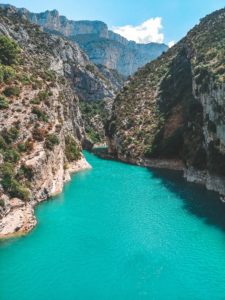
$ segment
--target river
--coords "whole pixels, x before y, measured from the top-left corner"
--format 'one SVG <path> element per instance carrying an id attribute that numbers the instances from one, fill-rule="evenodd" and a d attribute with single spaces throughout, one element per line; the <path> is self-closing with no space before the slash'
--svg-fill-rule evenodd
<path id="1" fill-rule="evenodd" d="M 86 158 L 94 169 L 74 175 L 71 182 L 66 185 L 62 194 L 38 206 L 36 210 L 39 225 L 26 237 L 0 242 L 0 300 L 7 300 L 134 300 L 144 299 L 155 300 L 214 300 L 225 299 L 225 207 L 214 193 L 208 192 L 202 187 L 186 183 L 177 172 L 151 170 L 118 162 L 103 160 L 85 151 Z"/>

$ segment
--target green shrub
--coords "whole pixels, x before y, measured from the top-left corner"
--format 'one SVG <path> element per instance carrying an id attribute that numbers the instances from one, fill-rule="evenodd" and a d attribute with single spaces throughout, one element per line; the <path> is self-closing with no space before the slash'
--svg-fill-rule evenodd
<path id="1" fill-rule="evenodd" d="M 20 50 L 16 43 L 11 39 L 5 36 L 1 35 L 0 36 L 0 63 L 1 63 L 5 65 L 11 65 L 17 63 L 19 52 L 20 54 Z"/>
<path id="2" fill-rule="evenodd" d="M 101 138 L 99 133 L 95 131 L 93 130 L 95 129 L 89 129 L 88 131 L 87 129 L 87 134 L 89 138 L 93 143 L 97 143 L 101 142 Z"/>
<path id="3" fill-rule="evenodd" d="M 28 74 L 24 73 L 21 75 L 20 75 L 19 79 L 21 83 L 25 85 L 29 85 L 31 83 L 30 76 L 29 78 Z"/>
<path id="4" fill-rule="evenodd" d="M 34 98 L 31 100 L 31 104 L 38 105 L 41 103 L 40 99 L 38 98 Z"/>
<path id="5" fill-rule="evenodd" d="M 47 70 L 42 74 L 42 78 L 47 81 L 54 81 L 56 79 L 56 75 L 55 71 L 51 70 Z"/>
<path id="6" fill-rule="evenodd" d="M 18 144 L 17 147 L 18 151 L 21 152 L 26 152 L 27 151 L 27 147 L 26 143 L 22 143 L 22 142 Z"/>
<path id="7" fill-rule="evenodd" d="M 77 144 L 74 138 L 70 136 L 67 136 L 65 139 L 65 154 L 69 162 L 70 161 L 75 161 L 81 158 L 81 154 L 80 149 Z"/>
<path id="8" fill-rule="evenodd" d="M 0 109 L 7 109 L 9 107 L 9 103 L 7 99 L 5 97 L 1 96 L 0 97 Z"/>
<path id="9" fill-rule="evenodd" d="M 14 170 L 14 168 L 12 164 L 8 162 L 6 162 L 2 164 L 0 168 L 0 173 L 2 177 L 13 177 L 15 175 Z"/>
<path id="10" fill-rule="evenodd" d="M 31 180 L 32 180 L 34 173 L 33 175 L 33 171 L 32 167 L 28 166 L 27 166 L 23 164 L 23 166 L 22 164 L 17 174 L 17 178 L 20 179 L 26 178 L 26 179 L 30 181 Z"/>
<path id="11" fill-rule="evenodd" d="M 41 109 L 37 107 L 33 107 L 32 112 L 33 114 L 37 115 L 38 119 L 45 122 L 48 122 L 48 117 Z"/>
<path id="12" fill-rule="evenodd" d="M 8 83 L 13 80 L 15 79 L 16 75 L 15 71 L 12 67 L 8 66 L 0 65 L 0 83 L 4 83 L 2 82 Z"/>
<path id="13" fill-rule="evenodd" d="M 15 179 L 15 173 L 13 165 L 10 163 L 7 162 L 3 164 L 0 169 L 1 176 L 2 178 L 1 183 L 4 190 L 6 192 L 12 197 L 17 197 L 21 199 L 26 201 L 29 200 L 30 196 L 30 191 L 24 186 Z"/>
<path id="14" fill-rule="evenodd" d="M 48 135 L 47 136 L 45 142 L 45 147 L 50 150 L 53 150 L 54 146 L 59 144 L 59 140 L 57 136 L 54 134 L 50 134 Z"/>
<path id="15" fill-rule="evenodd" d="M 3 150 L 7 148 L 7 145 L 4 138 L 0 135 L 0 149 L 4 149 Z"/>
<path id="16" fill-rule="evenodd" d="M 20 94 L 20 89 L 18 87 L 14 86 L 10 87 L 7 87 L 3 92 L 3 94 L 7 97 L 16 96 L 17 98 Z"/>
<path id="17" fill-rule="evenodd" d="M 4 158 L 5 161 L 8 162 L 15 163 L 19 161 L 20 156 L 18 152 L 14 149 L 12 148 L 8 148 L 10 149 L 5 150 L 3 154 Z"/>
<path id="18" fill-rule="evenodd" d="M 38 96 L 39 100 L 42 101 L 43 101 L 48 99 L 49 93 L 46 91 L 40 91 L 37 96 Z"/>
<path id="19" fill-rule="evenodd" d="M 30 191 L 16 180 L 17 179 L 12 179 L 10 188 L 9 193 L 11 197 L 17 197 L 23 200 L 28 201 L 30 197 Z"/>
<path id="20" fill-rule="evenodd" d="M 5 140 L 7 144 L 11 144 L 13 142 L 18 138 L 19 134 L 19 129 L 18 129 L 14 126 L 12 127 L 11 128 L 7 130 L 8 129 L 4 129 L 1 134 L 4 139 Z"/>

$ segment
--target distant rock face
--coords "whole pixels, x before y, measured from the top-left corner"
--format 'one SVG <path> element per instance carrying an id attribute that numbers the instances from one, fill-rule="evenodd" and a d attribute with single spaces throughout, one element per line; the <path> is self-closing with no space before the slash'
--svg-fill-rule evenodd
<path id="1" fill-rule="evenodd" d="M 73 86 L 80 99 L 86 101 L 93 101 L 104 100 L 107 102 L 111 103 L 119 89 L 122 87 L 124 80 L 121 81 L 114 70 L 108 70 L 107 72 L 112 74 L 106 78 L 99 68 L 93 64 L 88 57 L 82 50 L 77 43 L 73 43 L 74 52 L 70 47 L 70 42 L 61 45 L 60 55 L 63 61 L 67 60 L 71 62 L 70 64 L 66 63 L 65 70 L 66 75 L 73 79 Z M 17 12 L 22 19 L 31 21 L 31 23 L 34 23 L 43 27 L 44 25 L 51 29 L 50 32 L 59 34 L 60 27 L 61 29 L 61 37 L 70 35 L 73 32 L 81 33 L 84 32 L 94 32 L 99 35 L 104 34 L 104 27 L 106 32 L 107 26 L 101 22 L 92 22 L 86 21 L 77 22 L 69 21 L 64 17 L 59 16 L 58 12 L 54 11 L 37 14 L 34 14 L 23 8 L 19 9 L 13 6 L 9 5 L 0 4 L 0 8 L 10 11 L 13 13 Z M 60 62 L 54 61 L 52 66 L 56 71 L 61 68 Z M 58 47 L 52 50 L 56 52 L 58 51 Z M 113 81 L 109 80 L 113 77 Z M 116 81 L 118 77 L 119 81 Z"/>
<path id="2" fill-rule="evenodd" d="M 107 25 L 103 22 L 99 21 L 72 21 L 63 16 L 59 15 L 58 11 L 54 10 L 41 13 L 32 13 L 25 9 L 19 9 L 20 14 L 32 22 L 42 26 L 47 31 L 62 35 L 78 43 L 93 63 L 102 65 L 108 68 L 117 70 L 119 73 L 127 76 L 132 74 L 138 69 L 159 56 L 162 52 L 167 51 L 168 47 L 164 44 L 153 43 L 145 44 L 139 44 L 129 41 L 117 34 L 109 30 Z"/>
<path id="3" fill-rule="evenodd" d="M 107 133 L 111 152 L 119 159 L 130 162 L 142 163 L 146 160 L 163 159 L 178 159 L 182 161 L 185 167 L 185 177 L 190 181 L 204 183 L 208 188 L 225 194 L 225 70 L 224 61 L 225 29 L 225 9 L 217 11 L 201 20 L 200 24 L 190 31 L 187 36 L 158 59 L 148 64 L 137 72 L 129 81 L 115 99 L 112 111 L 112 117 L 107 126 Z"/>
<path id="4" fill-rule="evenodd" d="M 77 35 L 70 38 L 77 42 L 80 46 L 87 54 L 92 61 L 96 64 L 101 64 L 111 69 L 116 69 L 119 73 L 127 76 L 135 73 L 138 69 L 156 58 L 161 54 L 168 49 L 166 45 L 154 43 L 146 44 L 138 44 L 134 42 L 130 42 L 125 39 L 114 33 L 109 31 L 107 38 L 103 38 L 96 35 L 88 34 Z"/>

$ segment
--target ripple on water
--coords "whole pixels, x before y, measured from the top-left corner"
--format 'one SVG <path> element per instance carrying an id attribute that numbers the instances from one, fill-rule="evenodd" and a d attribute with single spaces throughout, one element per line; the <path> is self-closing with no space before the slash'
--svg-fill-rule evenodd
<path id="1" fill-rule="evenodd" d="M 96 300 L 126 299 L 133 300 L 146 299 L 153 300 L 175 299 L 221 300 L 225 298 L 225 208 L 214 193 L 207 192 L 204 188 L 185 183 L 179 173 L 145 169 L 116 162 L 102 160 L 88 153 L 84 153 L 94 169 L 75 175 L 72 181 L 65 186 L 64 192 L 52 201 L 41 204 L 36 210 L 39 223 L 36 229 L 26 237 L 0 243 L 0 300 L 34 300 L 57 299 Z"/>

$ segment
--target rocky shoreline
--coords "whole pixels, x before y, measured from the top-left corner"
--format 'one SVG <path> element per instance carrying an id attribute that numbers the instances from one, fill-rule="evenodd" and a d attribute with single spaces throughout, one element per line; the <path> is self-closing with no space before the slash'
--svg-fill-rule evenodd
<path id="1" fill-rule="evenodd" d="M 51 197 L 56 195 L 62 192 L 62 188 L 63 184 L 71 180 L 71 174 L 90 169 L 92 168 L 83 156 L 80 160 L 69 165 L 66 173 L 64 177 L 63 183 L 60 183 L 56 193 L 50 195 L 44 199 L 42 198 L 36 201 L 32 201 L 29 203 L 24 204 L 24 202 L 19 199 L 14 198 L 10 200 L 10 209 L 0 221 L 0 240 L 25 235 L 31 231 L 37 224 L 37 220 L 35 216 L 35 206 Z"/>
<path id="2" fill-rule="evenodd" d="M 145 167 L 149 168 L 164 169 L 178 171 L 182 171 L 185 179 L 189 182 L 204 185 L 207 190 L 213 191 L 218 193 L 222 196 L 225 196 L 225 178 L 215 175 L 211 174 L 206 171 L 200 171 L 193 168 L 187 169 L 181 160 L 169 159 L 128 159 L 122 156 L 116 157 L 104 150 L 100 151 L 95 149 L 94 153 L 98 156 L 104 159 L 120 161 L 126 163 Z"/>

